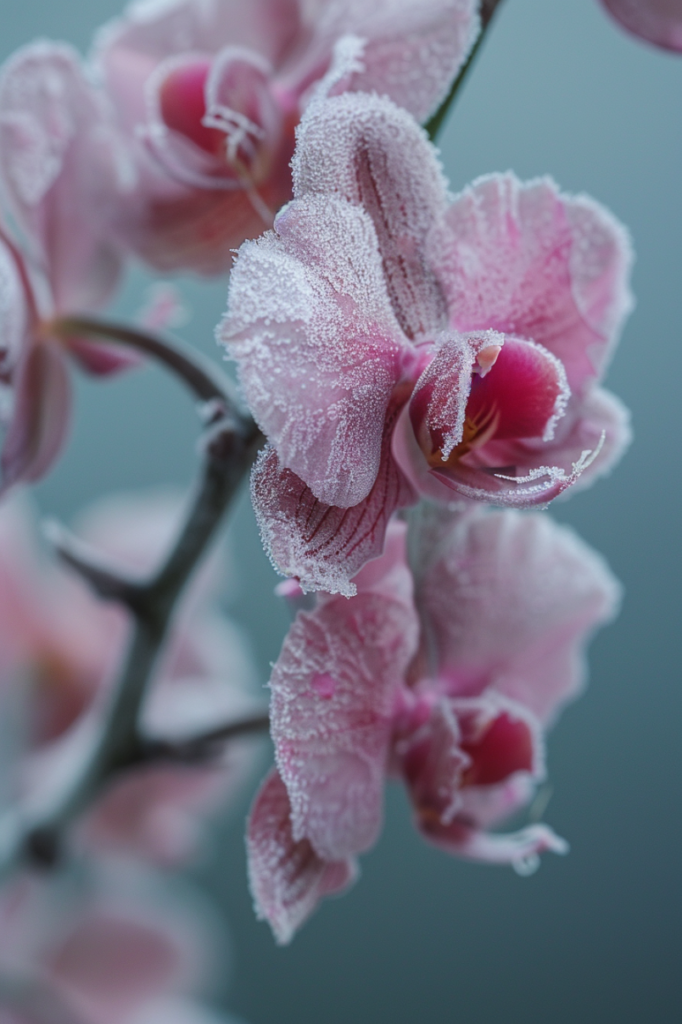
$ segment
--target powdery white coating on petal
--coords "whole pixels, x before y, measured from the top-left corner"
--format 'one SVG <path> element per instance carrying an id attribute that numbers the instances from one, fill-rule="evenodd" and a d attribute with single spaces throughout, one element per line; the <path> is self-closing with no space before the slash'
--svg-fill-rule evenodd
<path id="1" fill-rule="evenodd" d="M 290 814 L 291 810 L 287 789 L 274 768 L 266 778 L 253 804 L 247 830 L 247 844 L 249 879 L 257 916 L 268 921 L 278 942 L 283 945 L 290 942 L 297 930 L 313 912 L 321 898 L 348 888 L 354 881 L 357 873 L 354 862 L 349 860 L 326 862 L 317 855 L 307 839 L 297 841 L 293 838 Z"/>
<path id="2" fill-rule="evenodd" d="M 384 453 L 375 484 L 366 500 L 349 509 L 326 505 L 318 501 L 303 481 L 289 470 L 282 468 L 273 449 L 267 446 L 260 455 L 252 473 L 251 493 L 263 544 L 276 569 L 284 575 L 296 577 L 304 590 L 321 590 L 349 597 L 356 593 L 356 586 L 351 580 L 367 561 L 382 554 L 387 525 L 394 511 L 414 503 L 418 497 L 390 455 L 390 430 L 384 435 Z"/>
<path id="3" fill-rule="evenodd" d="M 587 394 L 575 412 L 560 423 L 551 445 L 545 449 L 526 441 L 517 453 L 520 463 L 530 466 L 536 465 L 538 460 L 553 459 L 563 466 L 577 463 L 585 451 L 597 453 L 595 458 L 583 460 L 583 469 L 571 485 L 572 491 L 588 488 L 597 479 L 610 473 L 627 450 L 632 440 L 631 417 L 629 411 L 617 397 L 604 388 L 594 387 Z"/>
<path id="4" fill-rule="evenodd" d="M 442 329 L 447 321 L 444 301 L 432 267 L 424 260 L 424 244 L 428 232 L 445 213 L 447 201 L 447 186 L 436 150 L 423 131 L 408 114 L 387 99 L 376 96 L 346 94 L 310 105 L 297 131 L 297 146 L 293 161 L 294 191 L 297 198 L 312 194 L 341 196 L 364 209 L 374 222 L 387 288 L 398 321 L 408 337 L 416 337 Z M 347 254 L 350 249 L 350 240 L 345 247 Z"/>
<path id="5" fill-rule="evenodd" d="M 601 0 L 602 4 L 617 21 L 630 32 L 639 37 L 662 48 L 682 53 L 682 0 Z"/>
<path id="6" fill-rule="evenodd" d="M 624 320 L 633 305 L 628 284 L 632 255 L 627 232 L 610 214 L 589 198 L 564 196 L 549 178 L 522 183 L 510 173 L 481 178 L 454 200 L 443 223 L 434 228 L 428 243 L 428 256 L 448 300 L 450 324 L 460 331 L 495 329 L 540 343 L 563 362 L 572 392 L 583 393 L 591 382 L 601 377 Z"/>
<path id="7" fill-rule="evenodd" d="M 352 600 L 327 600 L 311 613 L 299 613 L 287 636 L 271 678 L 271 727 L 278 767 L 289 794 L 294 838 L 308 839 L 319 856 L 329 860 L 351 856 L 371 847 L 376 840 L 382 823 L 383 790 L 396 693 L 417 645 L 417 621 L 411 602 L 407 604 L 372 593 L 361 593 Z"/>
<path id="8" fill-rule="evenodd" d="M 257 242 L 245 243 L 231 275 L 228 312 L 218 333 L 239 365 L 240 380 L 255 418 L 273 443 L 284 466 L 302 478 L 321 502 L 349 507 L 366 498 L 375 481 L 380 460 L 385 417 L 390 395 L 400 376 L 405 343 L 388 303 L 374 231 L 368 216 L 345 201 L 332 198 L 311 197 L 289 205 L 277 220 L 278 236 L 270 233 Z"/>
<path id="9" fill-rule="evenodd" d="M 544 722 L 553 718 L 562 704 L 580 691 L 585 679 L 584 651 L 587 640 L 596 627 L 612 619 L 619 603 L 620 587 L 601 558 L 566 527 L 559 527 L 545 516 L 504 512 L 486 512 L 476 509 L 455 520 L 449 538 L 442 540 L 432 564 L 422 570 L 417 592 L 418 604 L 431 651 L 436 652 L 438 672 L 451 696 L 475 696 L 491 688 L 530 709 Z"/>
<path id="10" fill-rule="evenodd" d="M 504 344 L 504 335 L 492 330 L 469 334 L 447 333 L 437 339 L 434 357 L 417 381 L 410 403 L 410 412 L 414 418 L 418 406 L 426 405 L 423 417 L 427 429 L 443 434 L 442 461 L 446 461 L 454 448 L 461 442 L 463 437 L 467 402 L 471 391 L 472 376 L 479 354 L 487 348 L 501 348 Z"/>
<path id="11" fill-rule="evenodd" d="M 111 240 L 111 216 L 123 189 L 127 156 L 121 139 L 116 136 L 104 104 L 86 78 L 75 51 L 65 45 L 39 42 L 19 50 L 4 66 L 0 77 L 0 181 L 10 207 L 51 286 L 53 301 L 59 311 L 90 308 L 107 300 L 120 273 L 120 258 Z"/>
<path id="12" fill-rule="evenodd" d="M 573 449 L 580 431 L 564 451 L 561 445 L 533 446 L 528 442 L 509 440 L 491 441 L 474 453 L 475 462 L 471 465 L 460 458 L 455 475 L 429 466 L 418 443 L 410 420 L 409 409 L 405 408 L 401 413 L 393 435 L 392 450 L 396 462 L 416 493 L 442 505 L 451 506 L 479 502 L 512 508 L 544 507 L 577 483 L 585 472 L 595 466 L 592 477 L 598 475 L 601 452 L 606 447 L 606 436 L 602 431 L 595 437 L 588 421 L 582 423 L 584 433 L 594 440 L 593 447 L 583 448 L 577 453 Z M 568 460 L 568 465 L 547 465 L 547 459 Z M 614 456 L 623 449 L 617 444 L 614 449 Z"/>
<path id="13" fill-rule="evenodd" d="M 364 59 L 365 69 L 351 78 L 350 88 L 358 92 L 385 94 L 419 121 L 425 121 L 438 107 L 447 94 L 449 86 L 468 55 L 480 29 L 476 0 L 382 0 L 368 4 L 361 0 L 327 5 L 330 9 L 340 11 L 349 31 L 367 39 Z"/>

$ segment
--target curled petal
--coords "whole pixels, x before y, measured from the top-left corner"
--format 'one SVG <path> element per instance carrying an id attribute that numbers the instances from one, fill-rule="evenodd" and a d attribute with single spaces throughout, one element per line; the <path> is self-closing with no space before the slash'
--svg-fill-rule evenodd
<path id="1" fill-rule="evenodd" d="M 631 33 L 662 48 L 682 53 L 682 3 L 678 0 L 601 0 L 602 4 L 617 21 Z"/>
<path id="2" fill-rule="evenodd" d="M 19 50 L 4 66 L 0 80 L 0 177 L 14 214 L 51 285 L 54 302 L 59 310 L 90 308 L 107 300 L 118 279 L 122 263 L 112 239 L 111 222 L 116 204 L 125 189 L 128 155 L 121 139 L 117 137 L 102 100 L 88 81 L 75 51 L 64 45 L 40 42 Z"/>
<path id="3" fill-rule="evenodd" d="M 628 287 L 632 253 L 627 232 L 606 209 L 586 197 L 564 196 L 550 179 L 538 179 L 524 184 L 511 174 L 482 177 L 455 199 L 443 221 L 431 232 L 427 254 L 447 298 L 451 326 L 463 332 L 488 328 L 526 338 L 543 346 L 563 363 L 572 393 L 581 394 L 602 374 L 633 301 Z"/>
<path id="4" fill-rule="evenodd" d="M 252 498 L 264 546 L 276 569 L 284 575 L 296 577 L 304 589 L 319 590 L 351 596 L 357 592 L 352 579 L 367 562 L 382 553 L 387 527 L 393 512 L 415 502 L 416 494 L 392 458 L 385 438 L 384 454 L 374 486 L 365 500 L 350 508 L 342 508 L 320 502 L 302 480 L 291 471 L 282 467 L 274 450 L 267 446 L 259 457 L 252 474 Z"/>
<path id="5" fill-rule="evenodd" d="M 312 612 L 299 614 L 289 632 L 272 675 L 271 722 L 278 766 L 291 800 L 294 838 L 307 838 L 321 858 L 334 859 L 351 856 L 374 844 L 381 826 L 384 782 L 396 692 L 417 645 L 417 621 L 411 603 L 406 604 L 372 592 L 360 594 L 350 601 L 339 598 L 325 602 Z"/>
<path id="6" fill-rule="evenodd" d="M 400 734 L 396 744 L 396 752 L 417 813 L 425 828 L 450 825 L 456 818 L 480 825 L 474 811 L 477 800 L 467 802 L 467 794 L 513 788 L 516 794 L 518 777 L 538 780 L 544 773 L 544 749 L 539 723 L 522 705 L 489 691 L 477 698 L 439 699 L 426 721 L 417 721 L 414 731 Z"/>
<path id="7" fill-rule="evenodd" d="M 613 618 L 619 599 L 620 587 L 601 558 L 566 527 L 560 527 L 543 515 L 473 510 L 454 520 L 431 562 L 419 567 L 418 602 L 432 649 L 437 652 L 438 670 L 449 695 L 474 697 L 491 688 L 531 710 L 543 723 L 555 716 L 560 705 L 578 692 L 585 678 L 584 648 L 593 629 Z"/>
<path id="8" fill-rule="evenodd" d="M 378 241 L 388 293 L 397 319 L 405 334 L 412 338 L 437 331 L 446 325 L 446 309 L 442 293 L 433 271 L 424 258 L 425 239 L 433 225 L 446 214 L 447 188 L 436 150 L 412 118 L 385 97 L 345 94 L 320 103 L 312 103 L 301 123 L 293 166 L 295 196 L 302 197 L 310 195 L 339 196 L 362 208 L 372 220 Z M 344 247 L 347 256 L 350 246 L 348 237 Z"/>
<path id="9" fill-rule="evenodd" d="M 55 344 L 41 343 L 32 346 L 18 368 L 14 384 L 14 406 L 11 420 L 5 439 L 0 463 L 2 468 L 2 490 L 22 480 L 35 481 L 45 475 L 61 450 L 68 428 L 71 396 L 69 380 L 63 356 Z"/>
<path id="10" fill-rule="evenodd" d="M 449 826 L 420 824 L 421 831 L 428 840 L 441 849 L 460 857 L 492 864 L 512 865 L 522 874 L 529 874 L 537 868 L 539 855 L 545 852 L 552 852 L 565 855 L 569 850 L 567 842 L 555 834 L 553 830 L 544 824 L 533 825 L 513 833 L 500 833 L 484 832 L 455 820 Z"/>
<path id="11" fill-rule="evenodd" d="M 283 465 L 304 480 L 316 497 L 328 504 L 351 506 L 366 498 L 375 481 L 381 456 L 381 440 L 390 396 L 399 379 L 404 343 L 388 303 L 374 230 L 368 215 L 340 199 L 312 197 L 287 206 L 277 221 L 277 234 L 244 245 L 231 276 L 228 313 L 219 333 L 239 365 L 240 379 L 256 419 L 275 447 Z"/>
<path id="12" fill-rule="evenodd" d="M 348 888 L 355 881 L 356 869 L 352 861 L 344 860 L 328 862 L 319 857 L 307 839 L 295 841 L 292 832 L 289 800 L 286 787 L 274 768 L 263 783 L 252 808 L 247 830 L 247 848 L 250 885 L 258 917 L 268 921 L 278 942 L 286 945 L 324 897 Z"/>

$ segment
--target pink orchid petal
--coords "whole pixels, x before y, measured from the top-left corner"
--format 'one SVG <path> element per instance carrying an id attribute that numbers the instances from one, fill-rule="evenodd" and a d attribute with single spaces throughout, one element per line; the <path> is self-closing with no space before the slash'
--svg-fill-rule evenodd
<path id="1" fill-rule="evenodd" d="M 347 94 L 310 106 L 299 127 L 297 146 L 293 162 L 294 192 L 298 198 L 312 195 L 339 196 L 362 208 L 372 218 L 382 259 L 385 284 L 397 319 L 408 338 L 419 337 L 446 327 L 446 307 L 433 270 L 423 258 L 425 239 L 433 225 L 446 214 L 447 187 L 437 154 L 424 133 L 409 115 L 387 99 L 373 95 Z M 347 235 L 344 248 L 347 257 L 352 240 L 353 250 L 363 244 L 357 232 Z"/>
<path id="2" fill-rule="evenodd" d="M 463 773 L 472 760 L 460 747 L 460 731 L 457 717 L 453 713 L 448 702 L 442 700 L 434 708 L 428 720 L 411 735 L 399 739 L 396 746 L 400 761 L 400 768 L 420 819 L 434 819 L 441 823 L 450 823 L 460 807 L 460 784 Z"/>
<path id="3" fill-rule="evenodd" d="M 367 498 L 352 508 L 341 508 L 321 503 L 302 480 L 289 470 L 282 467 L 274 450 L 267 446 L 261 454 L 252 473 L 252 498 L 264 546 L 275 567 L 284 575 L 296 577 L 304 589 L 319 590 L 351 596 L 357 592 L 351 579 L 370 560 L 382 554 L 387 527 L 393 512 L 416 502 L 416 494 L 394 462 L 385 439 L 385 452 L 376 481 Z"/>
<path id="4" fill-rule="evenodd" d="M 29 241 L 50 284 L 55 305 L 59 311 L 87 308 L 103 303 L 110 295 L 120 275 L 121 260 L 111 240 L 110 218 L 122 188 L 124 152 L 105 111 L 103 102 L 88 82 L 75 51 L 64 45 L 40 42 L 21 49 L 3 67 L 0 86 L 0 178 L 14 214 Z"/>
<path id="5" fill-rule="evenodd" d="M 20 355 L 22 344 L 25 339 L 29 313 L 26 291 L 13 249 L 4 242 L 0 228 L 0 374 L 14 366 Z"/>
<path id="6" fill-rule="evenodd" d="M 293 834 L 296 839 L 308 839 L 319 856 L 331 860 L 352 856 L 374 845 L 381 827 L 384 782 L 396 691 L 417 645 L 417 621 L 412 605 L 367 591 L 348 601 L 342 598 L 326 601 L 309 613 L 299 613 L 288 634 L 271 678 L 271 728 L 279 771 L 290 795 Z"/>
<path id="7" fill-rule="evenodd" d="M 275 165 L 286 180 L 281 202 L 290 197 L 290 179 L 286 166 L 281 163 L 286 152 L 290 157 L 294 144 L 283 138 L 287 122 L 286 112 L 280 109 L 270 89 L 271 66 L 259 54 L 242 47 L 227 46 L 211 60 L 206 55 L 191 53 L 169 57 L 157 65 L 145 84 L 148 107 L 148 123 L 144 137 L 155 161 L 177 182 L 190 188 L 241 190 L 257 205 L 260 200 L 254 189 L 266 182 Z M 272 210 L 264 216 L 271 222 Z"/>
<path id="8" fill-rule="evenodd" d="M 432 460 L 433 467 L 447 471 L 446 460 L 465 437 L 465 423 L 481 424 L 480 430 L 484 437 L 495 439 L 537 437 L 548 441 L 564 412 L 569 394 L 562 365 L 555 357 L 538 345 L 491 331 L 468 335 L 445 335 L 439 343 L 435 356 L 417 382 L 410 403 L 410 418 L 425 455 Z M 478 364 L 488 351 L 493 351 L 493 364 L 482 373 Z"/>
<path id="9" fill-rule="evenodd" d="M 388 303 L 372 222 L 361 210 L 335 198 L 310 197 L 289 205 L 277 221 L 277 233 L 243 246 L 230 280 L 229 311 L 219 334 L 239 364 L 240 380 L 258 423 L 271 440 L 284 466 L 303 479 L 320 502 L 348 507 L 366 498 L 375 482 L 380 463 L 385 417 L 391 394 L 401 375 L 401 360 L 405 345 Z M 349 236 L 357 241 L 357 258 L 347 245 Z"/>
<path id="10" fill-rule="evenodd" d="M 143 359 L 132 350 L 119 346 L 77 338 L 64 339 L 64 343 L 70 354 L 84 371 L 96 377 L 109 376 L 142 366 Z"/>
<path id="11" fill-rule="evenodd" d="M 451 206 L 444 221 L 435 228 L 429 240 L 429 262 L 434 268 L 448 301 L 451 326 L 462 332 L 492 329 L 537 342 L 557 357 L 564 365 L 572 393 L 583 393 L 590 383 L 601 377 L 632 303 L 628 282 L 632 253 L 626 230 L 603 208 L 589 198 L 563 196 L 549 178 L 523 183 L 511 174 L 482 177 L 458 197 Z"/>
<path id="12" fill-rule="evenodd" d="M 400 730 L 396 740 L 396 753 L 415 808 L 425 828 L 447 826 L 456 819 L 478 823 L 475 813 L 475 801 L 467 800 L 468 793 L 508 790 L 517 776 L 537 780 L 544 775 L 544 747 L 539 723 L 526 708 L 492 691 L 488 691 L 479 698 L 441 698 L 433 707 L 425 722 L 417 718 L 412 729 Z M 511 813 L 507 801 L 499 805 L 506 814 Z M 529 795 L 524 787 L 523 796 Z"/>
<path id="13" fill-rule="evenodd" d="M 108 912 L 93 912 L 62 937 L 47 961 L 49 974 L 63 992 L 80 1008 L 98 1022 L 122 1020 L 147 999 L 169 988 L 182 973 L 181 951 L 170 937 L 147 922 Z"/>
<path id="14" fill-rule="evenodd" d="M 519 771 L 539 778 L 543 773 L 543 746 L 539 723 L 523 706 L 504 699 L 492 692 L 481 698 L 453 700 L 450 706 L 457 719 L 460 732 L 459 746 L 469 759 L 462 777 L 462 787 L 492 786 L 505 782 Z"/>
<path id="15" fill-rule="evenodd" d="M 171 766 L 142 769 L 119 780 L 104 792 L 84 823 L 84 838 L 88 849 L 98 854 L 117 852 L 143 858 L 164 867 L 173 867 L 188 861 L 197 850 L 198 822 L 202 815 L 208 815 L 220 799 L 224 789 L 224 774 L 216 767 L 181 767 Z"/>
<path id="16" fill-rule="evenodd" d="M 601 0 L 602 4 L 617 21 L 631 33 L 662 48 L 682 53 L 682 0 Z"/>
<path id="17" fill-rule="evenodd" d="M 62 353 L 52 343 L 40 343 L 32 346 L 20 365 L 14 382 L 14 408 L 11 422 L 5 438 L 0 464 L 2 468 L 2 490 L 20 481 L 35 481 L 45 475 L 61 450 L 68 430 L 71 398 L 69 380 Z"/>
<path id="18" fill-rule="evenodd" d="M 446 95 L 450 84 L 467 57 L 479 31 L 478 0 L 398 0 L 383 0 L 370 5 L 348 4 L 348 30 L 367 41 L 363 56 L 364 70 L 353 76 L 350 88 L 366 93 L 386 94 L 419 121 L 424 121 L 435 112 Z"/>
<path id="19" fill-rule="evenodd" d="M 537 866 L 537 859 L 543 852 L 551 852 L 562 855 L 568 853 L 568 845 L 565 840 L 555 834 L 548 826 L 541 824 L 530 826 L 514 833 L 499 834 L 481 831 L 456 820 L 447 826 L 429 823 L 420 823 L 420 829 L 425 838 L 444 851 L 468 859 L 491 864 L 512 865 L 521 873 L 531 873 Z"/>
<path id="20" fill-rule="evenodd" d="M 438 669 L 450 695 L 474 697 L 491 688 L 531 710 L 543 723 L 554 718 L 559 707 L 581 689 L 586 673 L 584 652 L 587 639 L 597 626 L 611 620 L 617 607 L 620 588 L 601 558 L 566 527 L 559 527 L 543 515 L 473 510 L 453 521 L 438 550 L 438 558 L 422 566 L 417 598 L 438 655 Z"/>
<path id="21" fill-rule="evenodd" d="M 301 6 L 298 0 L 218 0 L 174 0 L 160 4 L 152 1 L 145 3 L 129 3 L 123 14 L 104 25 L 95 38 L 93 60 L 111 95 L 116 97 L 123 123 L 131 130 L 145 120 L 144 88 L 146 80 L 158 64 L 168 57 L 192 52 L 210 57 L 228 45 L 244 47 L 260 54 L 274 66 L 278 66 L 297 43 L 303 31 Z"/>
<path id="22" fill-rule="evenodd" d="M 250 884 L 258 917 L 268 920 L 279 944 L 287 944 L 307 918 L 312 914 L 323 897 L 346 889 L 354 882 L 357 872 L 353 861 L 347 860 L 327 862 L 319 857 L 307 839 L 295 841 L 292 833 L 289 798 L 286 787 L 274 768 L 263 783 L 254 801 L 247 829 L 247 846 Z"/>

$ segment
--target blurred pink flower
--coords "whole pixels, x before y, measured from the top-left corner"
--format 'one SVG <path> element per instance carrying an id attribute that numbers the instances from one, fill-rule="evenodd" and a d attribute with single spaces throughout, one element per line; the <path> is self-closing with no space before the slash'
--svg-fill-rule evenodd
<path id="1" fill-rule="evenodd" d="M 124 188 L 125 154 L 105 113 L 103 103 L 86 78 L 76 53 L 65 45 L 40 42 L 17 51 L 0 70 L 0 189 L 9 219 L 21 240 L 20 245 L 0 222 L 0 384 L 9 391 L 2 416 L 8 423 L 1 459 L 3 489 L 21 480 L 35 481 L 48 470 L 61 449 L 69 423 L 70 387 L 64 357 L 67 353 L 88 372 L 102 376 L 132 365 L 133 359 L 113 347 L 55 335 L 50 326 L 55 317 L 97 308 L 109 298 L 120 276 L 121 259 L 111 239 L 111 211 Z"/>
<path id="2" fill-rule="evenodd" d="M 313 85 L 327 72 L 335 42 L 351 33 L 366 40 L 362 65 L 344 84 L 346 88 L 386 93 L 421 120 L 436 109 L 474 41 L 479 26 L 475 0 L 381 0 L 368 4 L 353 0 L 206 0 L 139 0 L 99 32 L 93 54 L 94 65 L 118 113 L 122 128 L 137 145 L 137 199 L 121 209 L 123 238 L 140 255 L 161 270 L 188 268 L 204 273 L 220 273 L 230 268 L 232 247 L 260 233 L 291 194 L 290 162 L 294 147 L 294 130 Z"/>
<path id="3" fill-rule="evenodd" d="M 22 878 L 4 890 L 0 898 L 0 974 L 4 982 L 0 999 L 0 1015 L 10 1012 L 9 1020 L 27 1024 L 65 1024 L 76 1020 L 85 1024 L 142 1024 L 164 1008 L 173 1024 L 192 1024 L 203 1019 L 199 1013 L 195 1016 L 184 992 L 195 986 L 205 972 L 200 923 L 158 904 L 145 888 L 127 891 L 119 885 L 89 895 L 64 887 Z"/>
<path id="4" fill-rule="evenodd" d="M 125 648 L 129 628 L 123 610 L 99 601 L 73 573 L 39 557 L 28 504 L 18 495 L 0 506 L 0 682 L 5 693 L 11 690 L 23 697 L 30 755 L 24 760 L 19 788 L 27 808 L 48 805 L 77 769 L 92 739 Z M 215 556 L 187 594 L 157 678 L 144 707 L 143 726 L 149 736 L 176 741 L 252 711 L 257 702 L 251 692 L 254 673 L 239 632 L 215 607 L 215 587 L 221 575 L 221 562 Z M 246 739 L 232 743 L 221 758 L 204 765 L 151 765 L 113 782 L 84 820 L 79 836 L 91 849 L 143 856 L 160 863 L 176 863 L 194 852 L 200 818 L 218 803 L 227 801 L 251 769 L 253 745 Z M 160 495 L 111 499 L 98 505 L 82 523 L 78 534 L 112 563 L 144 576 L 173 538 L 180 510 L 178 501 Z"/>
<path id="5" fill-rule="evenodd" d="M 275 230 L 243 245 L 230 280 L 228 312 L 219 333 L 238 366 L 247 401 L 270 442 L 254 471 L 253 497 L 264 541 L 277 568 L 306 587 L 352 595 L 351 577 L 381 549 L 390 514 L 423 495 L 446 504 L 467 499 L 521 506 L 545 504 L 579 479 L 583 485 L 612 466 L 629 440 L 627 414 L 622 405 L 599 385 L 631 304 L 628 286 L 630 247 L 625 231 L 608 212 L 588 198 L 564 196 L 549 178 L 523 184 L 510 173 L 480 179 L 453 200 L 448 194 L 436 151 L 415 122 L 386 98 L 348 94 L 312 103 L 300 126 L 293 167 L 295 199 L 276 217 Z"/>
<path id="6" fill-rule="evenodd" d="M 280 942 L 288 941 L 322 896 L 346 886 L 355 877 L 354 857 L 374 844 L 381 830 L 383 793 L 387 773 L 400 775 L 409 789 L 419 829 L 432 843 L 459 856 L 531 870 L 541 851 L 566 852 L 566 844 L 544 825 L 534 824 L 509 835 L 488 831 L 527 802 L 544 773 L 543 731 L 559 709 L 584 684 L 584 648 L 590 632 L 613 616 L 620 590 L 603 561 L 571 532 L 543 516 L 475 508 L 462 514 L 433 511 L 418 523 L 411 544 L 417 569 L 415 596 L 405 554 L 405 525 L 392 523 L 385 554 L 360 572 L 354 598 L 324 597 L 313 611 L 297 614 L 272 675 L 271 721 L 277 764 L 255 801 L 248 833 L 251 884 L 258 914 L 268 920 Z"/>
<path id="7" fill-rule="evenodd" d="M 639 37 L 662 48 L 682 53 L 682 0 L 601 0 L 602 4 L 617 21 L 630 32 Z"/>

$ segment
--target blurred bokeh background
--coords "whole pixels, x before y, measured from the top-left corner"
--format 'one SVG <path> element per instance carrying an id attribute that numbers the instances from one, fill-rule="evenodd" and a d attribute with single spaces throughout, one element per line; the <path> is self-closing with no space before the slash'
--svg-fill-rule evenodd
<path id="1" fill-rule="evenodd" d="M 379 847 L 363 859 L 363 878 L 347 898 L 326 904 L 288 949 L 277 950 L 265 925 L 255 923 L 245 879 L 243 824 L 248 801 L 219 826 L 208 854 L 195 873 L 225 909 L 233 937 L 232 976 L 217 997 L 251 1024 L 344 1024 L 356 1022 L 504 1024 L 635 1024 L 682 1020 L 679 974 L 682 910 L 680 782 L 682 662 L 680 617 L 682 458 L 682 60 L 639 44 L 612 25 L 596 0 L 506 0 L 442 137 L 443 160 L 455 190 L 480 173 L 511 168 L 524 178 L 549 172 L 566 191 L 591 193 L 630 226 L 638 256 L 634 284 L 638 302 L 606 382 L 633 409 L 636 443 L 610 479 L 552 509 L 605 555 L 627 589 L 622 615 L 592 646 L 590 689 L 564 715 L 549 742 L 549 767 L 553 793 L 544 817 L 572 845 L 569 858 L 547 858 L 535 877 L 457 862 L 427 847 L 413 831 L 401 792 L 389 793 L 386 827 Z M 68 519 L 92 499 L 111 491 L 190 481 L 196 428 L 191 404 L 172 381 L 152 367 L 110 384 L 80 381 L 71 447 L 37 494 L 44 512 Z M 289 619 L 272 592 L 276 578 L 261 550 L 246 494 L 231 522 L 235 579 L 226 582 L 226 598 L 236 618 L 248 628 L 264 684 Z M 121 8 L 121 0 L 0 0 L 0 56 L 38 36 L 66 39 L 85 51 L 94 28 Z M 180 282 L 192 316 L 179 333 L 217 359 L 213 331 L 224 305 L 226 283 Z M 143 305 L 150 278 L 133 268 L 116 309 L 130 317 Z"/>

